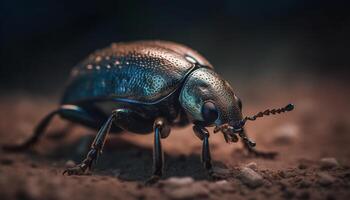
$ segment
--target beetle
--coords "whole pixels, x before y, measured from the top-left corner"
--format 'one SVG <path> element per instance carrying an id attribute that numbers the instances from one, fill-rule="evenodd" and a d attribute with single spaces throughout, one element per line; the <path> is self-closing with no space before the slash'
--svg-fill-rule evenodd
<path id="1" fill-rule="evenodd" d="M 246 149 L 254 155 L 269 158 L 275 157 L 276 153 L 272 152 L 261 152 L 254 149 L 255 143 L 249 139 L 244 129 L 246 121 L 256 119 L 265 115 L 282 113 L 293 110 L 294 106 L 291 104 L 279 109 L 266 110 L 251 117 L 242 117 L 242 102 L 234 92 L 229 83 L 222 78 L 215 72 L 213 67 L 202 55 L 186 46 L 172 42 L 164 41 L 138 41 L 123 43 L 114 43 L 109 47 L 101 50 L 97 50 L 76 66 L 73 69 L 59 107 L 47 115 L 37 126 L 32 136 L 25 142 L 19 145 L 12 145 L 4 148 L 8 150 L 24 150 L 36 143 L 53 117 L 58 114 L 61 118 L 98 130 L 98 132 L 85 159 L 81 163 L 74 167 L 66 169 L 62 174 L 75 175 L 81 175 L 92 168 L 93 163 L 101 153 L 107 136 L 109 132 L 119 133 L 124 130 L 141 134 L 154 133 L 153 174 L 148 182 L 156 182 L 163 174 L 163 158 L 161 140 L 169 136 L 171 127 L 177 126 L 181 127 L 192 123 L 194 133 L 202 142 L 202 162 L 209 175 L 213 175 L 209 145 L 209 132 L 206 127 L 214 127 L 214 133 L 222 132 L 226 142 L 237 142 L 240 137 Z"/>

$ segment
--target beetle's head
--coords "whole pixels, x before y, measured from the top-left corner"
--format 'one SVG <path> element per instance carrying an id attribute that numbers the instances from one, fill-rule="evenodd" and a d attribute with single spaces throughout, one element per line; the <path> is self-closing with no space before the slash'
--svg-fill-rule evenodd
<path id="1" fill-rule="evenodd" d="M 241 132 L 247 120 L 255 120 L 256 118 L 271 114 L 276 114 L 293 110 L 294 107 L 291 103 L 283 108 L 268 110 L 259 113 L 251 117 L 242 117 L 242 102 L 234 93 L 232 88 L 227 81 L 223 80 L 220 76 L 210 69 L 204 68 L 199 68 L 190 74 L 183 86 L 179 99 L 182 107 L 193 122 L 202 126 L 215 126 L 214 132 L 222 132 L 227 142 L 234 142 L 238 141 L 237 133 Z"/>
<path id="2" fill-rule="evenodd" d="M 182 106 L 192 121 L 203 126 L 219 126 L 232 121 L 242 120 L 242 115 L 240 107 L 241 103 L 239 99 L 235 95 L 230 85 L 211 69 L 203 68 L 199 68 L 190 74 L 183 86 L 179 99 Z"/>

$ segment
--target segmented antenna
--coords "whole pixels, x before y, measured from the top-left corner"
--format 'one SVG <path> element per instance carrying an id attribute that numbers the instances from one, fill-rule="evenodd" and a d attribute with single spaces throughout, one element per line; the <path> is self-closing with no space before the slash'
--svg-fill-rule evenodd
<path id="1" fill-rule="evenodd" d="M 271 109 L 273 110 L 268 109 L 262 112 L 260 112 L 255 115 L 251 117 L 245 117 L 244 121 L 249 120 L 253 121 L 256 120 L 258 118 L 265 116 L 267 116 L 271 114 L 273 115 L 282 113 L 292 111 L 294 109 L 294 105 L 293 104 L 289 104 L 285 106 L 286 107 L 275 109 Z"/>
<path id="2" fill-rule="evenodd" d="M 286 107 L 275 109 L 271 109 L 273 110 L 268 109 L 262 112 L 260 112 L 255 115 L 251 117 L 248 116 L 241 120 L 233 124 L 233 128 L 237 130 L 241 129 L 245 124 L 247 120 L 255 121 L 258 117 L 259 118 L 270 115 L 271 114 L 273 115 L 282 113 L 292 111 L 294 109 L 294 105 L 293 104 L 289 104 L 285 106 Z"/>

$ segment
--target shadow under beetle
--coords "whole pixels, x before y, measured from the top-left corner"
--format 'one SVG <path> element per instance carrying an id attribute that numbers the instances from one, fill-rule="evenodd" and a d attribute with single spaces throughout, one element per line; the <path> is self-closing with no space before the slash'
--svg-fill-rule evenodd
<path id="1" fill-rule="evenodd" d="M 184 126 L 193 122 L 193 130 L 196 136 L 203 142 L 202 151 L 202 161 L 204 166 L 208 171 L 209 175 L 214 175 L 212 168 L 209 146 L 209 133 L 206 127 L 215 126 L 214 132 L 222 132 L 226 142 L 237 142 L 240 136 L 245 148 L 254 155 L 270 158 L 275 156 L 275 152 L 261 152 L 254 149 L 255 143 L 248 138 L 243 127 L 247 120 L 254 120 L 265 115 L 280 113 L 293 110 L 294 106 L 290 104 L 282 108 L 269 110 L 259 113 L 251 117 L 242 117 L 242 102 L 234 93 L 232 87 L 215 72 L 213 67 L 205 58 L 195 51 L 185 46 L 171 42 L 161 41 L 140 41 L 126 43 L 114 43 L 109 47 L 95 52 L 82 62 L 73 68 L 70 79 L 58 109 L 51 112 L 37 126 L 32 137 L 22 144 L 4 147 L 9 150 L 24 150 L 36 143 L 53 117 L 58 115 L 67 120 L 78 123 L 94 129 L 99 130 L 85 159 L 75 167 L 66 169 L 63 173 L 70 175 L 81 175 L 91 168 L 93 163 L 102 151 L 107 136 L 110 131 L 116 133 L 124 130 L 141 134 L 154 133 L 153 176 L 149 179 L 149 183 L 155 182 L 162 176 L 163 156 L 161 145 L 161 140 L 169 136 L 171 126 Z"/>

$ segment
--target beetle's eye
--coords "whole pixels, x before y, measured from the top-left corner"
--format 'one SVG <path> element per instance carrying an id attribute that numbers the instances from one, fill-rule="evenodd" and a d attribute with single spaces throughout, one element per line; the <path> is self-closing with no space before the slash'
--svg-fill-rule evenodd
<path id="1" fill-rule="evenodd" d="M 211 123 L 215 122 L 218 117 L 218 112 L 216 107 L 214 103 L 210 101 L 208 101 L 203 104 L 201 112 L 203 117 L 206 122 Z"/>

